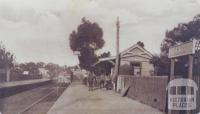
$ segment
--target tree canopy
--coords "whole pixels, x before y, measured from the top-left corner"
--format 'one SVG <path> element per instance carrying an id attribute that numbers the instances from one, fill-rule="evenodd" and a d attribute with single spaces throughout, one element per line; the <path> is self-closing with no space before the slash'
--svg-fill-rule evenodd
<path id="1" fill-rule="evenodd" d="M 91 69 L 91 65 L 95 63 L 98 59 L 97 55 L 94 53 L 99 49 L 100 49 L 104 46 L 105 42 L 103 38 L 103 32 L 102 28 L 100 28 L 98 24 L 94 22 L 94 23 L 89 21 L 84 18 L 82 18 L 82 21 L 80 25 L 78 26 L 77 31 L 73 30 L 69 37 L 70 45 L 70 49 L 71 47 L 72 51 L 79 51 L 80 53 L 79 58 L 79 63 L 80 67 L 85 69 L 90 70 Z"/>
<path id="2" fill-rule="evenodd" d="M 165 36 L 166 36 L 164 40 L 162 42 L 161 47 L 161 51 L 164 56 L 166 56 L 168 53 L 169 47 L 172 46 L 176 44 L 182 43 L 193 39 L 200 39 L 200 14 L 198 15 L 196 15 L 193 19 L 193 20 L 186 23 L 180 23 L 175 27 L 171 30 L 167 30 Z"/>
<path id="3" fill-rule="evenodd" d="M 165 38 L 163 40 L 161 44 L 161 52 L 160 56 L 157 56 L 153 57 L 152 61 L 151 61 L 154 65 L 155 66 L 159 69 L 160 75 L 164 75 L 169 74 L 169 69 L 170 61 L 168 57 L 169 49 L 169 47 L 174 45 L 183 43 L 189 41 L 193 39 L 200 39 L 200 15 L 196 15 L 192 20 L 186 23 L 180 23 L 175 27 L 171 30 L 167 30 L 165 34 Z M 181 65 L 177 67 L 183 67 Z"/>
<path id="4" fill-rule="evenodd" d="M 154 55 L 150 62 L 151 63 L 154 65 L 154 74 L 159 76 L 164 75 L 169 75 L 169 68 L 170 62 L 167 56 L 164 56 Z"/>
<path id="5" fill-rule="evenodd" d="M 9 68 L 13 66 L 14 56 L 11 52 L 7 51 L 5 47 L 1 41 L 0 43 L 0 69 L 3 68 Z"/>

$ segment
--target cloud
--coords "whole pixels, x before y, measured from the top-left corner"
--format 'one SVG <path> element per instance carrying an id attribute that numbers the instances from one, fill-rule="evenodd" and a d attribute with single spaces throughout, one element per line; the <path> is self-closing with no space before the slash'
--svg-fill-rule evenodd
<path id="1" fill-rule="evenodd" d="M 195 0 L 125 0 L 127 1 L 119 0 L 74 0 L 0 0 L 0 40 L 2 40 L 8 49 L 14 52 L 19 62 L 32 61 L 36 61 L 55 62 L 55 63 L 72 65 L 78 63 L 77 57 L 73 55 L 73 54 L 69 47 L 68 37 L 72 30 L 76 29 L 83 16 L 92 21 L 99 23 L 100 27 L 102 27 L 104 32 L 104 39 L 106 40 L 106 44 L 102 51 L 110 51 L 115 55 L 115 47 L 116 27 L 115 28 L 116 21 L 116 17 L 119 16 L 121 25 L 120 30 L 120 47 L 122 51 L 138 41 L 142 41 L 145 43 L 145 47 L 152 53 L 159 53 L 160 43 L 165 36 L 165 32 L 168 28 L 170 30 L 180 22 L 186 22 L 192 19 L 197 14 L 200 9 L 200 2 Z"/>

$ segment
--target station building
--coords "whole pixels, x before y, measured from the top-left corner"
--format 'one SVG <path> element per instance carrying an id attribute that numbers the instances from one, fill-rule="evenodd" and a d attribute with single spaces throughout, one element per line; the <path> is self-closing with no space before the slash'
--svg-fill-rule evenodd
<path id="1" fill-rule="evenodd" d="M 120 67 L 119 74 L 124 75 L 142 76 L 149 76 L 153 75 L 154 71 L 153 63 L 152 65 L 150 62 L 150 61 L 153 57 L 153 55 L 148 51 L 144 48 L 137 44 L 136 44 L 125 50 L 120 53 Z M 114 70 L 115 62 L 116 57 L 114 56 L 111 57 L 98 59 L 100 60 L 98 62 L 93 65 L 97 67 L 102 68 L 102 72 L 105 72 L 106 75 L 112 75 L 112 74 Z"/>

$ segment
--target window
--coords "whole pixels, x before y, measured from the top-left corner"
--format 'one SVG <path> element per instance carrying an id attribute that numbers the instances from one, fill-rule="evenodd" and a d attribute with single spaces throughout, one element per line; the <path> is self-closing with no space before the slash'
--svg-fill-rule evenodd
<path id="1" fill-rule="evenodd" d="M 133 69 L 133 74 L 136 75 L 141 75 L 141 63 L 139 62 L 132 62 L 131 65 Z"/>

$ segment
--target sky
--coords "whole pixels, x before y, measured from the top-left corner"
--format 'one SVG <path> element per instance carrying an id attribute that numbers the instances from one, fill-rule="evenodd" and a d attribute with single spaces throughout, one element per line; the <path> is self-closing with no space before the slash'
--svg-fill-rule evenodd
<path id="1" fill-rule="evenodd" d="M 144 42 L 145 48 L 153 54 L 160 54 L 160 43 L 165 37 L 165 31 L 170 30 L 178 24 L 178 23 L 190 21 L 195 15 L 200 14 L 200 0 L 0 0 L 0 39 L 6 47 L 6 49 L 12 52 L 16 57 L 16 61 L 20 63 L 23 62 L 39 62 L 39 61 L 56 63 L 62 65 L 75 65 L 79 63 L 76 55 L 74 55 L 69 46 L 69 35 L 72 31 L 77 29 L 77 27 L 81 22 L 81 18 L 84 17 L 92 22 L 97 22 L 102 29 L 104 33 L 103 37 L 106 42 L 105 46 L 96 53 L 100 53 L 106 51 L 110 51 L 114 56 L 115 52 L 116 26 L 116 19 L 119 15 L 120 23 L 120 50 L 122 51 L 140 41 Z"/>

